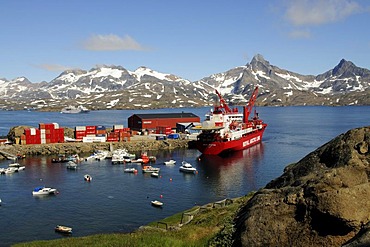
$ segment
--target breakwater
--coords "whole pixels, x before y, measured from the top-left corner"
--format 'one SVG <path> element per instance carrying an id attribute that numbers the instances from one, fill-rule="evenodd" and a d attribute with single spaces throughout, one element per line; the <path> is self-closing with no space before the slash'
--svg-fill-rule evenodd
<path id="1" fill-rule="evenodd" d="M 8 153 L 16 155 L 20 154 L 23 155 L 41 155 L 64 154 L 72 154 L 91 153 L 97 150 L 109 150 L 114 149 L 125 148 L 131 152 L 136 152 L 154 150 L 170 150 L 180 148 L 189 148 L 189 140 L 135 140 L 128 142 L 112 142 L 90 143 L 75 142 L 65 143 L 44 144 L 26 145 L 2 145 L 0 149 L 5 151 Z"/>

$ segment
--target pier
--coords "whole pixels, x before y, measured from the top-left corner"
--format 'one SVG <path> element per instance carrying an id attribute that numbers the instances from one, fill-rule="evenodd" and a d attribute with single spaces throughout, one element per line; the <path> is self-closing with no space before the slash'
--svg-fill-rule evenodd
<path id="1" fill-rule="evenodd" d="M 7 159 L 10 160 L 16 160 L 17 158 L 17 156 L 13 154 L 12 154 L 0 149 L 0 155 L 1 155 Z"/>

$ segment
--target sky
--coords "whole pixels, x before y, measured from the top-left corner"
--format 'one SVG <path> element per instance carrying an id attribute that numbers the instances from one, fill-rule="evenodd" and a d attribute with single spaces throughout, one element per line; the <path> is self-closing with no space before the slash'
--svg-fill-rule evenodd
<path id="1" fill-rule="evenodd" d="M 0 78 L 11 80 L 23 76 L 32 82 L 51 81 L 67 69 L 78 69 L 89 70 L 98 66 L 107 65 L 121 66 L 132 72 L 142 65 L 159 72 L 173 74 L 192 81 L 248 64 L 255 54 L 260 54 L 271 64 L 290 71 L 305 75 L 318 75 L 335 67 L 342 58 L 352 62 L 359 67 L 370 69 L 370 0 L 234 0 L 230 1 L 212 0 L 189 0 L 185 1 L 163 0 L 158 1 L 148 0 L 125 1 L 119 0 L 1 0 L 0 7 Z"/>

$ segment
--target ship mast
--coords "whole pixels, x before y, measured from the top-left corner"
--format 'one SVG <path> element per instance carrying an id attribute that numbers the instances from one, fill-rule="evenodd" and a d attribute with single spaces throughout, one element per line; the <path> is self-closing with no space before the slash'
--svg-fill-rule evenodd
<path id="1" fill-rule="evenodd" d="M 232 113 L 232 111 L 226 103 L 222 96 L 221 95 L 217 90 L 217 88 L 215 91 L 219 98 L 220 102 L 220 107 L 224 109 L 225 113 Z"/>
<path id="2" fill-rule="evenodd" d="M 258 85 L 254 90 L 251 96 L 247 105 L 248 106 L 244 106 L 244 123 L 247 123 L 249 118 L 249 116 L 253 108 L 258 95 Z"/>

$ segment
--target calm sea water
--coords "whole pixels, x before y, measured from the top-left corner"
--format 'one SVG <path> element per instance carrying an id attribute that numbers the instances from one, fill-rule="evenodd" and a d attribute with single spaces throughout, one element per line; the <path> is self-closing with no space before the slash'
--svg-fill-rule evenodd
<path id="1" fill-rule="evenodd" d="M 54 226 L 58 224 L 72 226 L 74 230 L 73 236 L 82 236 L 99 233 L 124 232 L 135 230 L 140 226 L 163 218 L 196 205 L 200 205 L 226 198 L 241 196 L 265 186 L 268 182 L 282 174 L 285 166 L 302 158 L 309 153 L 338 135 L 352 128 L 370 126 L 370 106 L 353 106 L 349 107 L 265 107 L 258 108 L 261 117 L 268 125 L 261 144 L 227 157 L 202 156 L 197 150 L 149 151 L 148 154 L 157 156 L 157 162 L 153 166 L 161 167 L 161 178 L 153 178 L 149 175 L 141 173 L 139 165 L 111 165 L 110 160 L 82 162 L 78 171 L 67 170 L 65 164 L 51 164 L 52 156 L 32 156 L 20 161 L 27 169 L 18 173 L 0 176 L 0 197 L 3 201 L 0 209 L 0 246 L 8 246 L 14 243 L 42 239 L 52 239 L 66 237 L 54 232 Z M 38 123 L 58 122 L 62 127 L 73 127 L 79 125 L 103 125 L 110 127 L 114 124 L 123 124 L 127 127 L 127 118 L 135 113 L 174 112 L 191 112 L 203 118 L 209 108 L 188 109 L 187 108 L 143 111 L 114 110 L 108 111 L 94 111 L 87 114 L 67 114 L 18 111 L 0 111 L 0 135 L 6 135 L 12 126 L 23 125 L 38 127 Z M 57 195 L 40 198 L 32 196 L 33 188 L 42 185 L 56 188 L 61 192 Z M 178 167 L 182 160 L 188 161 L 198 169 L 197 175 L 179 173 Z M 140 171 L 137 175 L 124 173 L 123 169 L 130 166 L 136 166 Z M 152 199 L 158 199 L 164 202 L 164 208 L 155 208 L 150 205 Z M 178 161 L 174 167 L 163 166 L 163 162 L 172 158 Z M 89 173 L 94 179 L 89 183 L 84 181 L 83 175 Z M 6 167 L 11 161 L 1 161 L 0 167 Z"/>

